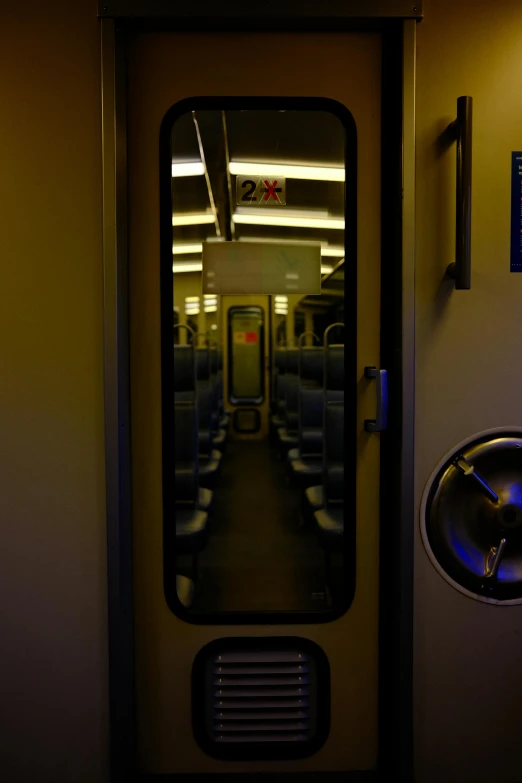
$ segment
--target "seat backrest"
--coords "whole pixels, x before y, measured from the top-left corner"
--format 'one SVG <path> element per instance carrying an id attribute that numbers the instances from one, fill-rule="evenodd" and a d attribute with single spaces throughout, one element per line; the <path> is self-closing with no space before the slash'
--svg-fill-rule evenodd
<path id="1" fill-rule="evenodd" d="M 199 347 L 195 349 L 196 372 L 197 381 L 208 381 L 210 377 L 210 350 L 205 347 Z"/>
<path id="2" fill-rule="evenodd" d="M 341 505 L 344 501 L 344 443 L 345 439 L 344 422 L 344 402 L 327 402 L 324 409 L 324 442 L 323 465 L 323 482 L 325 505 Z"/>
<path id="3" fill-rule="evenodd" d="M 274 368 L 277 373 L 281 375 L 285 373 L 286 369 L 286 348 L 279 348 L 274 351 Z"/>
<path id="4" fill-rule="evenodd" d="M 330 345 L 325 349 L 324 356 L 324 375 L 325 403 L 344 401 L 344 345 Z"/>
<path id="5" fill-rule="evenodd" d="M 174 385 L 174 397 L 175 401 L 195 401 L 196 376 L 194 350 L 191 345 L 174 345 L 174 369 L 173 373 Z"/>
<path id="6" fill-rule="evenodd" d="M 286 351 L 286 362 L 285 373 L 298 375 L 299 371 L 299 348 L 287 348 Z"/>
<path id="7" fill-rule="evenodd" d="M 323 451 L 323 421 L 324 397 L 322 388 L 310 388 L 301 386 L 299 390 L 299 451 L 301 457 L 317 457 L 321 455 Z"/>
<path id="8" fill-rule="evenodd" d="M 284 417 L 286 430 L 290 432 L 297 432 L 299 421 L 299 380 L 297 375 L 293 374 L 286 374 L 285 391 L 285 398 Z"/>
<path id="9" fill-rule="evenodd" d="M 194 402 L 176 402 L 174 404 L 174 443 L 175 475 L 175 502 L 192 502 L 196 503 L 198 490 L 198 443 L 197 410 Z"/>
<path id="10" fill-rule="evenodd" d="M 271 403 L 271 409 L 272 413 L 280 415 L 280 403 L 284 396 L 282 389 L 285 385 L 283 380 L 286 368 L 286 348 L 283 349 L 279 348 L 274 351 L 273 366 L 272 396 Z"/>
<path id="11" fill-rule="evenodd" d="M 222 348 L 219 347 L 217 350 L 217 367 L 218 389 L 218 411 L 220 416 L 224 414 L 224 395 L 223 372 L 223 353 Z"/>
<path id="12" fill-rule="evenodd" d="M 324 371 L 324 349 L 319 346 L 305 346 L 300 349 L 299 356 L 299 376 L 301 385 L 314 386 L 323 387 Z"/>
<path id="13" fill-rule="evenodd" d="M 212 400 L 211 404 L 212 410 L 213 429 L 217 430 L 219 426 L 220 404 L 220 393 L 218 369 L 219 362 L 218 359 L 218 352 L 216 347 L 212 347 L 210 350 L 209 362 L 210 361 L 210 380 Z"/>
<path id="14" fill-rule="evenodd" d="M 213 443 L 212 432 L 213 428 L 212 405 L 212 390 L 209 381 L 198 381 L 196 389 L 196 393 L 198 416 L 198 430 L 199 456 L 208 456 L 212 453 Z"/>
<path id="15" fill-rule="evenodd" d="M 277 389 L 276 408 L 276 412 L 280 417 L 284 418 L 286 406 L 286 388 L 288 379 L 290 376 L 284 374 L 277 377 Z"/>
<path id="16" fill-rule="evenodd" d="M 286 351 L 286 366 L 285 373 L 281 376 L 280 381 L 282 381 L 282 400 L 278 402 L 278 410 L 279 414 L 285 421 L 285 428 L 292 432 L 297 432 L 298 426 L 298 388 L 299 350 L 296 348 L 288 348 Z"/>

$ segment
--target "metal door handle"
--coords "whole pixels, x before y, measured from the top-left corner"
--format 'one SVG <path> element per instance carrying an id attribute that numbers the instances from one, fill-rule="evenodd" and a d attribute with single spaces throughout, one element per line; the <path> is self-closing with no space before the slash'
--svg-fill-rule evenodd
<path id="1" fill-rule="evenodd" d="M 499 499 L 498 496 L 482 477 L 476 471 L 473 465 L 466 460 L 463 455 L 459 455 L 454 462 L 455 467 L 461 470 L 465 476 L 469 476 L 473 479 L 486 495 L 493 503 L 497 503 Z"/>
<path id="2" fill-rule="evenodd" d="M 455 280 L 455 288 L 461 290 L 471 288 L 471 186 L 472 164 L 472 98 L 468 96 L 462 96 L 457 99 L 457 118 L 447 128 L 447 134 L 457 142 L 457 164 L 456 217 L 456 243 L 455 262 L 447 266 L 447 275 Z"/>
<path id="3" fill-rule="evenodd" d="M 484 577 L 491 579 L 496 578 L 498 571 L 508 539 L 502 538 L 498 547 L 491 547 L 486 556 Z"/>
<path id="4" fill-rule="evenodd" d="M 376 419 L 373 420 L 367 419 L 364 423 L 365 430 L 369 432 L 379 432 L 385 430 L 387 426 L 388 402 L 388 383 L 386 370 L 379 370 L 375 367 L 367 366 L 364 371 L 365 377 L 369 379 L 376 379 L 377 383 L 377 404 Z"/>

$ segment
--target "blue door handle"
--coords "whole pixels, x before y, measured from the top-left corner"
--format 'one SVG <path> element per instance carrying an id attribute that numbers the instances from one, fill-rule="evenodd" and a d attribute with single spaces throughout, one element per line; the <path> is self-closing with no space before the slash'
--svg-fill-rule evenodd
<path id="1" fill-rule="evenodd" d="M 369 432 L 380 432 L 386 429 L 387 425 L 388 405 L 388 382 L 386 370 L 380 370 L 375 367 L 367 366 L 364 371 L 365 378 L 377 380 L 377 405 L 376 418 L 372 420 L 367 418 L 364 423 L 365 430 Z"/>

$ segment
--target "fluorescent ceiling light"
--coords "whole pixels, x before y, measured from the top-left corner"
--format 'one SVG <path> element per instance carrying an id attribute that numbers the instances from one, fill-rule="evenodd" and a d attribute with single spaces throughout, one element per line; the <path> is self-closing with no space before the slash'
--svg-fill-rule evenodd
<path id="1" fill-rule="evenodd" d="M 276 309 L 275 312 L 276 315 L 287 315 L 288 313 L 288 311 L 286 310 L 282 310 Z"/>
<path id="2" fill-rule="evenodd" d="M 233 222 L 239 224 L 294 227 L 309 228 L 334 229 L 344 229 L 345 226 L 344 219 L 340 218 L 326 217 L 314 217 L 307 213 L 297 214 L 288 214 L 283 211 L 263 210 L 260 208 L 247 213 L 241 213 L 237 212 L 232 215 Z"/>
<path id="3" fill-rule="evenodd" d="M 204 308 L 204 312 L 206 313 L 210 313 L 217 312 L 217 306 L 213 305 L 211 306 L 205 306 Z"/>
<path id="4" fill-rule="evenodd" d="M 173 263 L 173 273 L 192 272 L 202 272 L 202 263 L 201 262 L 197 263 Z"/>
<path id="5" fill-rule="evenodd" d="M 178 214 L 172 216 L 172 226 L 177 226 L 193 225 L 214 224 L 214 217 L 212 213 L 190 213 L 186 214 Z"/>
<path id="6" fill-rule="evenodd" d="M 281 164 L 272 162 L 266 163 L 255 163 L 232 161 L 229 165 L 229 170 L 232 175 L 252 175 L 273 177 L 279 176 L 289 178 L 315 180 L 345 182 L 345 169 L 340 167 L 329 167 L 318 165 L 304 166 L 306 165 L 299 165 Z"/>
<path id="7" fill-rule="evenodd" d="M 193 302 L 199 303 L 199 296 L 188 296 L 190 297 L 185 297 L 185 301 L 186 303 Z"/>
<path id="8" fill-rule="evenodd" d="M 321 256 L 328 257 L 344 257 L 345 253 L 344 247 L 326 246 L 321 248 Z"/>
<path id="9" fill-rule="evenodd" d="M 289 298 L 285 295 L 276 295 L 275 298 L 275 302 L 287 303 L 288 299 Z"/>
<path id="10" fill-rule="evenodd" d="M 180 177 L 204 175 L 205 171 L 202 161 L 193 161 L 195 162 L 172 163 L 172 178 Z"/>
<path id="11" fill-rule="evenodd" d="M 172 250 L 174 255 L 188 254 L 197 253 L 201 253 L 203 248 L 202 243 L 194 243 L 185 245 L 174 244 Z"/>
<path id="12" fill-rule="evenodd" d="M 326 265 L 322 265 L 321 268 L 321 274 L 328 274 L 332 272 L 334 267 Z"/>

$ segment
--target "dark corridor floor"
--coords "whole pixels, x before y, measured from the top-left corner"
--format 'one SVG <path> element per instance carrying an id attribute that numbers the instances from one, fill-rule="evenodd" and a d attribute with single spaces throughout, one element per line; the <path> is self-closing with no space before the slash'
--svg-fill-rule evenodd
<path id="1" fill-rule="evenodd" d="M 200 556 L 200 574 L 191 611 L 317 611 L 327 608 L 324 581 L 324 556 L 312 530 L 300 527 L 299 507 L 300 501 L 298 490 L 288 486 L 285 480 L 285 464 L 276 460 L 270 451 L 267 441 L 229 441 L 223 461 L 222 471 L 214 490 L 214 508 L 207 546 Z"/>

